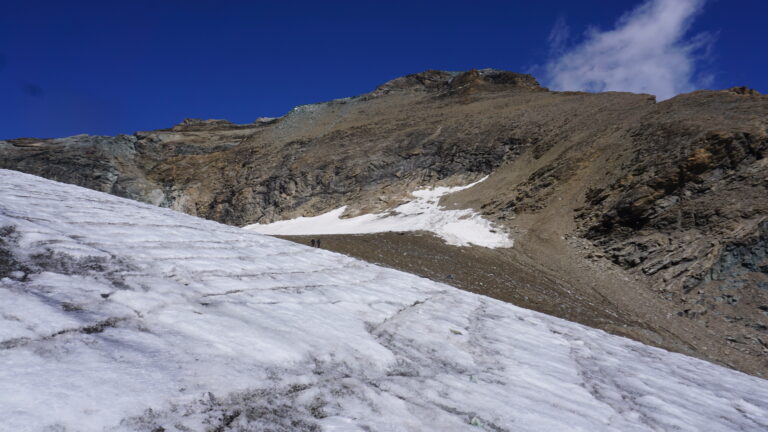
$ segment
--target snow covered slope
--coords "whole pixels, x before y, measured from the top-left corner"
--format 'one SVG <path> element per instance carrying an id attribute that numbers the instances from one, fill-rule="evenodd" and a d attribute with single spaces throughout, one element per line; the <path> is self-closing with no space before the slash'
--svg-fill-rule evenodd
<path id="1" fill-rule="evenodd" d="M 411 193 L 414 199 L 385 213 L 369 214 L 348 218 L 341 217 L 346 210 L 346 205 L 315 217 L 303 217 L 266 224 L 251 224 L 243 228 L 264 234 L 281 235 L 361 234 L 387 232 L 430 231 L 440 237 L 449 244 L 459 246 L 475 245 L 491 248 L 505 248 L 512 247 L 514 242 L 504 231 L 471 209 L 450 210 L 439 207 L 439 201 L 443 196 L 470 188 L 486 180 L 487 176 L 480 180 L 465 186 L 453 187 L 439 187 L 418 190 Z"/>
<path id="2" fill-rule="evenodd" d="M 377 267 L 340 255 L 283 241 L 178 213 L 15 172 L 0 171 L 0 431 L 195 431 L 199 430 L 346 431 L 660 431 L 765 431 L 768 427 L 768 381 L 638 343 L 396 271 Z"/>

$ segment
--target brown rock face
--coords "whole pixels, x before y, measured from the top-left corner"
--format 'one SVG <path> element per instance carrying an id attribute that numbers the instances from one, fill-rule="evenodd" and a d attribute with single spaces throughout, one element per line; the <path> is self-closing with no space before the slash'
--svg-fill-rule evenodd
<path id="1" fill-rule="evenodd" d="M 768 97 L 746 88 L 693 92 L 657 104 L 652 96 L 623 93 L 548 92 L 529 75 L 485 69 L 465 72 L 428 71 L 392 80 L 363 96 L 298 107 L 279 119 L 260 119 L 249 125 L 236 125 L 223 120 L 186 120 L 173 128 L 114 137 L 79 136 L 60 139 L 20 139 L 0 141 L 0 167 L 14 169 L 168 207 L 228 224 L 239 225 L 313 215 L 349 204 L 349 214 L 383 210 L 401 203 L 413 189 L 436 184 L 463 184 L 490 173 L 490 178 L 476 187 L 444 198 L 444 206 L 472 207 L 509 230 L 516 239 L 515 253 L 491 255 L 481 252 L 454 254 L 423 238 L 385 237 L 392 250 L 435 251 L 435 259 L 424 259 L 421 271 L 410 267 L 413 263 L 384 257 L 380 262 L 432 277 L 446 266 L 439 257 L 474 257 L 479 264 L 460 282 L 444 281 L 681 352 L 712 360 L 758 375 L 768 374 L 768 111 Z M 525 281 L 500 283 L 491 291 L 478 290 L 473 281 L 511 280 L 524 272 Z M 373 259 L 352 237 L 338 250 Z M 535 295 L 537 282 L 555 296 Z M 504 277 L 479 277 L 476 272 Z"/>

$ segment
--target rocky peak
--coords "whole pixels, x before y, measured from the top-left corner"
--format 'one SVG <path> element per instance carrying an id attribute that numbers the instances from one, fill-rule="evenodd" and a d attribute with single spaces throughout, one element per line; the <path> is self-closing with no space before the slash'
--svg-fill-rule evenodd
<path id="1" fill-rule="evenodd" d="M 477 91 L 478 90 L 498 90 L 521 89 L 538 91 L 545 90 L 532 75 L 489 68 L 484 69 L 474 69 L 464 72 L 429 70 L 419 73 L 407 75 L 390 81 L 380 86 L 373 93 L 374 97 L 393 92 L 406 91 L 423 91 L 441 94 L 452 94 Z"/>
<path id="2" fill-rule="evenodd" d="M 727 92 L 739 95 L 756 96 L 761 96 L 761 93 L 753 89 L 746 86 L 737 86 L 724 90 Z"/>
<path id="3" fill-rule="evenodd" d="M 205 120 L 193 118 L 186 118 L 180 123 L 174 126 L 171 130 L 178 131 L 207 130 L 211 130 L 225 128 L 233 126 L 234 124 L 228 120 L 218 119 L 211 119 Z"/>

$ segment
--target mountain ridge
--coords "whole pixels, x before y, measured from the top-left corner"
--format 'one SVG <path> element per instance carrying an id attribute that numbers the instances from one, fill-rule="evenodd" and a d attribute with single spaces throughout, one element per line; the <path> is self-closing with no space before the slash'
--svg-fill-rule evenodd
<path id="1" fill-rule="evenodd" d="M 279 119 L 265 119 L 244 126 L 215 121 L 189 122 L 170 129 L 141 132 L 129 136 L 0 141 L 0 166 L 155 204 L 236 226 L 318 215 L 346 205 L 348 216 L 388 211 L 409 200 L 411 192 L 424 187 L 465 185 L 489 174 L 488 180 L 469 190 L 442 198 L 445 208 L 470 208 L 512 233 L 521 260 L 535 262 L 545 285 L 550 277 L 560 280 L 552 288 L 565 284 L 572 297 L 551 299 L 586 304 L 595 289 L 617 306 L 617 311 L 655 328 L 650 340 L 639 327 L 630 337 L 762 375 L 768 373 L 768 319 L 763 307 L 768 308 L 765 224 L 768 209 L 766 167 L 768 144 L 768 97 L 740 88 L 721 91 L 698 91 L 656 103 L 654 96 L 623 93 L 552 92 L 543 88 L 530 76 L 491 70 L 456 73 L 429 71 L 389 81 L 366 95 L 298 107 Z M 646 308 L 622 300 L 631 297 L 654 306 Z M 602 327 L 616 332 L 618 322 Z M 561 280 L 568 274 L 581 282 Z M 610 287 L 625 284 L 624 291 Z"/>

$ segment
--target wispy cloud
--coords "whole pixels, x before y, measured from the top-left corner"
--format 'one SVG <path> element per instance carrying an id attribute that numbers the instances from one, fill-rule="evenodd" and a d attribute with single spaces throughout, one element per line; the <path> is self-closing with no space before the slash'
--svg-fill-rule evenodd
<path id="1" fill-rule="evenodd" d="M 559 56 L 563 54 L 566 47 L 566 43 L 570 36 L 570 29 L 564 17 L 560 16 L 556 21 L 549 35 L 548 39 L 550 50 L 550 55 L 555 56 L 553 55 Z"/>
<path id="2" fill-rule="evenodd" d="M 605 91 L 624 91 L 653 94 L 662 100 L 707 84 L 701 74 L 696 71 L 697 63 L 713 39 L 709 34 L 688 35 L 691 23 L 704 6 L 704 0 L 649 0 L 621 17 L 612 30 L 602 31 L 591 29 L 587 31 L 583 40 L 570 48 L 566 48 L 569 31 L 564 19 L 558 19 L 549 37 L 551 58 L 546 66 L 545 81 L 550 88 L 558 90 Z"/>

